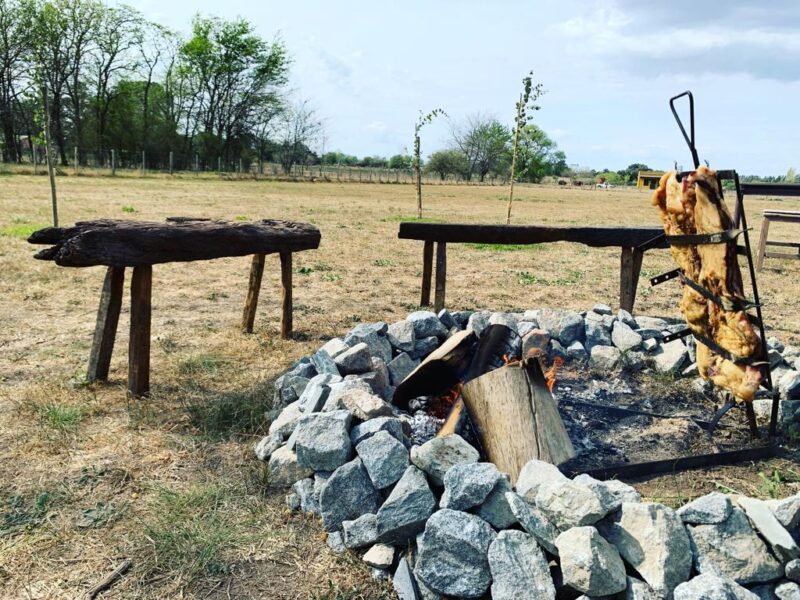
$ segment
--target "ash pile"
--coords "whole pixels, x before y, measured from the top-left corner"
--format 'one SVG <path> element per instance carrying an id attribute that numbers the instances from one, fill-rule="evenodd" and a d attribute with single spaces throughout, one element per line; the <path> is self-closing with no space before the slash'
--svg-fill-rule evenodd
<path id="1" fill-rule="evenodd" d="M 552 383 L 558 409 L 576 452 L 572 461 L 624 460 L 662 451 L 635 445 L 636 434 L 653 418 L 641 415 L 618 421 L 617 429 L 602 421 L 604 404 L 655 413 L 671 411 L 672 429 L 688 428 L 705 418 L 702 399 L 713 409 L 702 380 L 697 380 L 691 341 L 662 343 L 663 334 L 684 326 L 677 322 L 613 312 L 600 304 L 585 314 L 544 309 L 517 314 L 480 312 L 418 312 L 395 324 L 358 325 L 346 337 L 333 339 L 312 356 L 302 358 L 277 381 L 269 434 L 255 446 L 258 458 L 268 463 L 270 486 L 292 488 L 286 499 L 290 508 L 320 516 L 331 550 L 357 552 L 379 578 L 391 578 L 399 598 L 566 598 L 607 596 L 614 598 L 800 598 L 800 530 L 800 495 L 781 501 L 763 501 L 712 493 L 676 510 L 657 503 L 642 502 L 635 488 L 618 481 L 600 481 L 584 474 L 571 479 L 549 462 L 530 460 L 511 476 L 486 459 L 479 437 L 467 427 L 439 436 L 458 395 L 417 396 L 396 404 L 397 389 L 433 353 L 459 332 L 471 332 L 477 339 L 494 324 L 511 329 L 505 363 L 522 354 L 522 339 L 538 342 L 544 368 L 557 360 L 565 363 Z M 770 340 L 770 361 L 782 395 L 781 417 L 789 426 L 795 421 L 800 390 L 800 350 Z M 686 406 L 675 406 L 676 396 L 656 396 L 649 380 L 673 391 L 678 385 Z M 670 433 L 670 425 L 663 426 L 649 436 L 656 440 Z M 595 413 L 578 406 L 579 402 L 599 405 Z M 731 444 L 738 440 L 735 428 L 730 428 Z M 766 420 L 769 409 L 756 407 Z"/>

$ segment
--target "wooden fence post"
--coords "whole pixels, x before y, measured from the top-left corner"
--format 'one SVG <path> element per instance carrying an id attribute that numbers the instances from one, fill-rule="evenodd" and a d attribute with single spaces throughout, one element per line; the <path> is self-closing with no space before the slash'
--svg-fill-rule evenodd
<path id="1" fill-rule="evenodd" d="M 291 339 L 293 327 L 292 284 L 292 252 L 280 252 L 281 272 L 282 296 L 281 339 Z"/>
<path id="2" fill-rule="evenodd" d="M 439 241 L 437 244 L 435 287 L 434 310 L 437 314 L 444 308 L 445 304 L 446 272 L 446 243 Z"/>
<path id="3" fill-rule="evenodd" d="M 152 265 L 142 265 L 133 268 L 133 272 L 131 284 L 131 301 L 130 318 L 128 392 L 133 397 L 146 396 L 149 392 L 151 309 Z"/>
<path id="4" fill-rule="evenodd" d="M 173 151 L 169 151 L 169 174 L 172 175 L 174 174 Z"/>
<path id="5" fill-rule="evenodd" d="M 142 150 L 141 172 L 142 177 L 143 176 L 145 175 L 146 165 L 146 157 L 145 150 Z"/>
<path id="6" fill-rule="evenodd" d="M 114 175 L 116 174 L 116 161 L 115 150 L 111 148 L 111 174 Z"/>
<path id="7" fill-rule="evenodd" d="M 628 247 L 623 247 L 621 253 L 620 280 L 620 307 L 628 312 L 633 313 L 633 311 L 643 256 L 643 252 L 636 248 Z"/>
<path id="8" fill-rule="evenodd" d="M 110 266 L 106 271 L 97 315 L 96 324 L 87 372 L 87 381 L 107 380 L 108 376 L 110 361 L 112 355 L 121 307 L 124 279 L 124 267 L 118 267 Z"/>
<path id="9" fill-rule="evenodd" d="M 265 255 L 261 254 L 255 254 L 252 259 L 248 289 L 244 310 L 242 324 L 243 331 L 252 334 L 261 285 L 265 261 Z"/>
<path id="10" fill-rule="evenodd" d="M 420 306 L 430 306 L 431 277 L 432 275 L 433 248 L 433 241 L 424 241 L 423 258 L 423 267 Z"/>

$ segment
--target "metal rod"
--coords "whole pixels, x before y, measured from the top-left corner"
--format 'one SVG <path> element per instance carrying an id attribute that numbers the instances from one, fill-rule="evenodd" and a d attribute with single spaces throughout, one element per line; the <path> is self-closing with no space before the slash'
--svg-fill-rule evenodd
<path id="1" fill-rule="evenodd" d="M 688 90 L 669 99 L 669 102 L 672 113 L 691 152 L 694 166 L 695 170 L 700 166 L 700 162 L 696 148 L 694 105 L 693 94 Z M 681 119 L 675 107 L 675 101 L 683 96 L 688 96 L 689 102 L 690 133 L 688 135 Z"/>

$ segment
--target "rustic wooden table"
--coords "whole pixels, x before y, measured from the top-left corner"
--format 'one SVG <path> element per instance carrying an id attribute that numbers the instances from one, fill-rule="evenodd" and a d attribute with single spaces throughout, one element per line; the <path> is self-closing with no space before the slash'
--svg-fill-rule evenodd
<path id="1" fill-rule="evenodd" d="M 281 265 L 282 301 L 281 337 L 288 340 L 292 332 L 292 253 L 318 248 L 321 237 L 319 230 L 312 225 L 287 221 L 267 220 L 252 222 L 231 222 L 179 217 L 172 217 L 165 223 L 116 220 L 81 221 L 68 228 L 51 227 L 34 232 L 28 240 L 31 244 L 47 244 L 53 246 L 38 252 L 34 258 L 54 261 L 58 266 L 73 267 L 106 266 L 107 270 L 103 284 L 87 374 L 89 381 L 107 379 L 121 306 L 125 268 L 133 268 L 131 284 L 131 311 L 129 349 L 128 392 L 133 396 L 143 396 L 149 393 L 152 269 L 153 264 L 207 260 L 224 257 L 253 255 L 242 323 L 243 331 L 252 332 L 265 261 L 265 254 L 279 253 Z"/>

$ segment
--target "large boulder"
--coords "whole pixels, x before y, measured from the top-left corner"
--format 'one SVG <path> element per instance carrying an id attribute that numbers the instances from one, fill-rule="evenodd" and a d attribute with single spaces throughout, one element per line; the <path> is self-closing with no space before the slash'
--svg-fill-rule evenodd
<path id="1" fill-rule="evenodd" d="M 313 377 L 309 382 L 303 392 L 299 397 L 300 409 L 303 413 L 308 414 L 320 411 L 324 405 L 330 392 L 330 384 L 341 382 L 341 377 L 328 373 L 324 373 Z"/>
<path id="2" fill-rule="evenodd" d="M 428 311 L 416 311 L 408 315 L 407 320 L 411 322 L 416 339 L 420 340 L 427 337 L 434 336 L 440 339 L 446 338 L 448 334 L 448 330 L 434 312 Z"/>
<path id="3" fill-rule="evenodd" d="M 386 336 L 392 347 L 402 353 L 413 351 L 416 339 L 414 325 L 410 320 L 403 320 L 389 325 Z"/>
<path id="4" fill-rule="evenodd" d="M 301 418 L 296 426 L 295 449 L 299 465 L 317 471 L 333 471 L 350 460 L 353 451 L 349 433 L 350 429 L 351 416 L 347 411 L 342 410 L 323 413 L 314 413 Z"/>
<path id="5" fill-rule="evenodd" d="M 643 339 L 641 335 L 633 330 L 628 324 L 619 320 L 614 323 L 611 337 L 614 344 L 621 352 L 626 352 L 637 349 L 641 346 Z"/>
<path id="6" fill-rule="evenodd" d="M 691 541 L 696 570 L 700 573 L 709 573 L 732 579 L 741 584 L 758 583 L 771 581 L 783 576 L 783 569 L 770 553 L 766 545 L 755 532 L 743 510 L 735 506 L 728 518 L 723 523 L 698 525 L 687 527 Z"/>
<path id="7" fill-rule="evenodd" d="M 503 477 L 497 468 L 493 463 L 468 463 L 454 465 L 445 473 L 444 484 L 445 489 L 440 501 L 440 507 L 456 510 L 466 510 L 482 503 Z"/>
<path id="8" fill-rule="evenodd" d="M 569 479 L 553 464 L 535 459 L 532 459 L 523 466 L 517 478 L 516 487 L 516 491 L 522 498 L 531 503 L 535 502 L 536 495 L 540 485 L 547 483 L 557 483 L 569 481 Z"/>
<path id="9" fill-rule="evenodd" d="M 379 541 L 399 545 L 403 544 L 425 528 L 426 521 L 436 508 L 436 499 L 431 490 L 423 472 L 411 465 L 405 471 L 380 509 L 377 513 L 377 528 Z"/>
<path id="10" fill-rule="evenodd" d="M 422 445 L 412 447 L 410 455 L 411 462 L 426 473 L 435 485 L 442 486 L 445 475 L 448 469 L 457 464 L 476 463 L 480 457 L 478 451 L 460 436 L 455 434 L 442 437 L 435 437 Z"/>
<path id="11" fill-rule="evenodd" d="M 370 371 L 372 367 L 371 356 L 369 349 L 366 343 L 363 342 L 354 344 L 354 346 L 338 355 L 334 360 L 338 369 L 343 375 L 365 373 Z"/>
<path id="12" fill-rule="evenodd" d="M 492 580 L 488 559 L 488 550 L 491 544 L 495 540 L 496 534 L 490 525 L 475 515 L 448 509 L 442 509 L 433 514 L 427 522 L 422 539 L 422 545 L 417 561 L 415 572 L 418 578 L 433 591 L 445 595 L 466 598 L 478 598 L 485 594 Z"/>
<path id="13" fill-rule="evenodd" d="M 326 531 L 335 531 L 341 528 L 343 520 L 354 520 L 367 513 L 376 513 L 380 507 L 382 499 L 379 492 L 373 485 L 360 459 L 356 458 L 335 470 L 323 487 L 320 494 L 320 508 L 323 521 L 323 526 Z"/>
<path id="14" fill-rule="evenodd" d="M 589 364 L 591 368 L 605 372 L 613 370 L 619 365 L 621 357 L 621 353 L 619 349 L 613 346 L 595 345 L 590 352 Z"/>
<path id="15" fill-rule="evenodd" d="M 612 508 L 604 506 L 597 494 L 589 487 L 573 481 L 567 480 L 562 482 L 545 483 L 539 487 L 536 496 L 535 504 L 551 522 L 563 530 L 573 527 L 592 525 L 604 517 Z"/>
<path id="16" fill-rule="evenodd" d="M 606 514 L 610 513 L 616 510 L 621 506 L 623 502 L 640 502 L 641 498 L 638 492 L 632 487 L 618 480 L 614 480 L 600 481 L 586 474 L 582 474 L 575 477 L 573 481 L 590 489 L 597 495 Z"/>
<path id="17" fill-rule="evenodd" d="M 604 596 L 619 593 L 626 588 L 626 574 L 624 564 L 617 550 L 602 537 L 594 527 L 584 526 L 570 529 L 560 534 L 555 542 L 559 552 L 559 560 L 564 583 L 572 588 L 589 596 Z"/>
<path id="18" fill-rule="evenodd" d="M 387 330 L 386 323 L 380 323 L 378 324 L 360 324 L 348 333 L 344 340 L 349 346 L 354 347 L 362 343 L 366 345 L 368 353 L 372 356 L 380 358 L 387 364 L 392 358 L 392 348 L 390 343 L 385 335 Z"/>
<path id="19" fill-rule="evenodd" d="M 659 346 L 656 350 L 653 355 L 656 370 L 661 373 L 668 374 L 677 374 L 687 361 L 689 356 L 688 349 L 684 343 L 678 339 Z"/>
<path id="20" fill-rule="evenodd" d="M 602 535 L 617 548 L 620 554 L 658 594 L 669 596 L 677 585 L 687 580 L 691 572 L 692 563 L 689 539 L 680 519 L 673 510 L 663 505 L 654 503 L 634 503 L 624 502 L 618 511 L 608 516 L 597 525 Z"/>
<path id="21" fill-rule="evenodd" d="M 488 558 L 492 579 L 491 592 L 492 600 L 554 600 L 556 592 L 546 558 L 536 541 L 532 536 L 517 530 L 508 530 L 500 532 L 489 547 Z"/>
<path id="22" fill-rule="evenodd" d="M 409 463 L 409 456 L 408 451 L 402 443 L 386 431 L 380 431 L 358 444 L 356 450 L 375 487 L 379 489 L 383 489 L 397 482 L 406 470 Z"/>
<path id="23" fill-rule="evenodd" d="M 758 596 L 730 579 L 709 573 L 699 575 L 688 581 L 677 586 L 674 592 L 674 600 L 759 600 Z"/>

